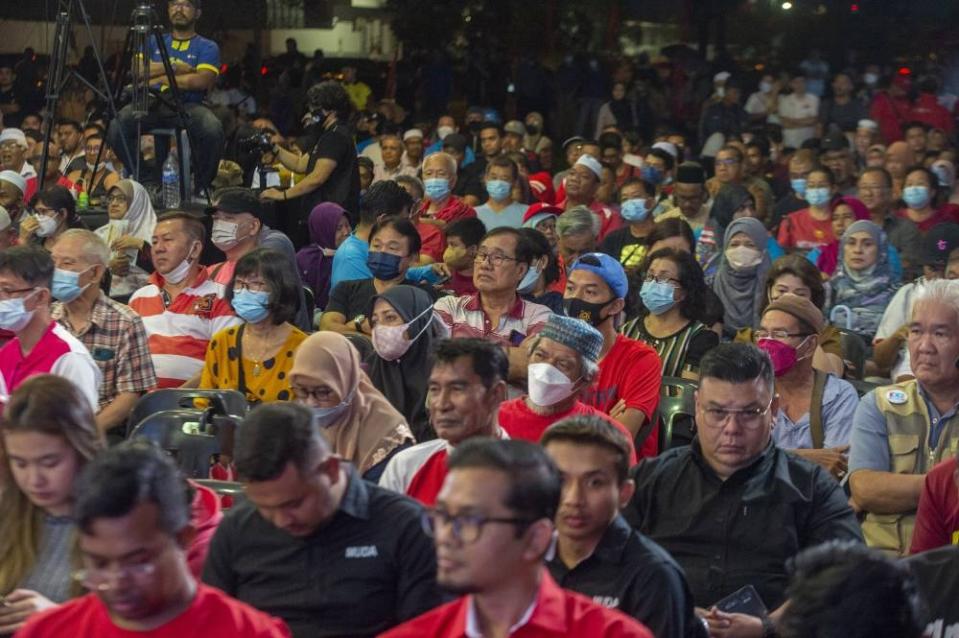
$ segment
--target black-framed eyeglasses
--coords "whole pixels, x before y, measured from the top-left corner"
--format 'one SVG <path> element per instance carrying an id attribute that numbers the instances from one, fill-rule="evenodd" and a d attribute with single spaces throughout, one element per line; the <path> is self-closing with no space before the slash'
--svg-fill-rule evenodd
<path id="1" fill-rule="evenodd" d="M 789 338 L 810 336 L 809 333 L 791 333 L 784 330 L 775 330 L 769 331 L 762 329 L 758 329 L 753 332 L 754 340 L 764 339 L 768 338 L 781 341 Z"/>
<path id="2" fill-rule="evenodd" d="M 425 511 L 421 516 L 421 524 L 424 531 L 430 538 L 435 538 L 437 527 L 449 525 L 456 540 L 465 544 L 471 544 L 478 540 L 484 526 L 491 523 L 500 524 L 506 524 L 518 526 L 528 526 L 534 521 L 522 518 L 489 517 L 477 514 L 470 514 L 454 515 L 441 509 L 434 508 Z"/>
<path id="3" fill-rule="evenodd" d="M 680 280 L 664 275 L 657 276 L 652 274 L 647 274 L 644 278 L 643 282 L 655 282 L 661 284 L 669 284 L 675 287 L 679 287 L 681 284 Z"/>
<path id="4" fill-rule="evenodd" d="M 499 267 L 506 261 L 518 261 L 517 258 L 512 257 L 498 253 L 494 253 L 482 251 L 478 251 L 474 258 L 474 263 L 483 263 L 489 261 L 495 267 Z"/>

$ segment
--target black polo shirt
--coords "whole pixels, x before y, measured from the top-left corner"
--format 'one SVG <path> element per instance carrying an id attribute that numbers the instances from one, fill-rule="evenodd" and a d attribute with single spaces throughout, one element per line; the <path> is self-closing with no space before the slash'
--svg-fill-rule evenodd
<path id="1" fill-rule="evenodd" d="M 203 572 L 203 581 L 262 611 L 284 619 L 295 638 L 318 638 L 328 636 L 374 636 L 443 602 L 435 583 L 436 566 L 433 542 L 422 530 L 420 522 L 421 506 L 413 500 L 362 480 L 354 469 L 349 466 L 347 491 L 333 520 L 307 538 L 296 538 L 271 525 L 249 502 L 230 510 L 219 526 L 212 541 Z"/>
<path id="2" fill-rule="evenodd" d="M 722 481 L 704 459 L 698 438 L 690 446 L 669 450 L 657 457 L 644 460 L 631 470 L 637 491 L 623 512 L 630 524 L 664 548 L 684 569 L 696 606 L 708 607 L 747 584 L 753 584 L 768 609 L 773 610 L 783 604 L 788 580 L 784 562 L 802 550 L 832 539 L 862 541 L 860 527 L 840 485 L 821 467 L 769 444 L 754 462 Z"/>
<path id="3" fill-rule="evenodd" d="M 908 557 L 906 561 L 916 578 L 918 587 L 926 606 L 928 624 L 925 635 L 935 638 L 943 638 L 959 636 L 959 574 L 959 547 L 953 545 L 939 548 Z"/>
<path id="4" fill-rule="evenodd" d="M 682 638 L 698 638 L 704 635 L 702 623 L 695 617 L 692 598 L 682 570 L 673 558 L 654 542 L 635 531 L 623 517 L 619 515 L 607 529 L 592 555 L 569 570 L 557 554 L 547 565 L 552 576 L 561 587 L 589 596 L 598 604 L 619 610 L 639 620 L 650 629 L 655 636 Z"/>

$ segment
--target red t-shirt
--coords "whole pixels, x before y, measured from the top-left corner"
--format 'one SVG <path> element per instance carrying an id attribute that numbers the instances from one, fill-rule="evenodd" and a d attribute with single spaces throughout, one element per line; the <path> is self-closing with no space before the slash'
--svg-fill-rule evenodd
<path id="1" fill-rule="evenodd" d="M 436 499 L 448 472 L 447 464 L 448 450 L 444 448 L 436 452 L 427 459 L 416 473 L 408 486 L 406 494 L 428 507 L 435 505 Z"/>
<path id="2" fill-rule="evenodd" d="M 428 255 L 435 261 L 441 262 L 446 245 L 445 238 L 443 231 L 435 225 L 417 221 L 416 226 L 421 238 L 421 254 Z M 443 221 L 447 224 L 465 218 L 476 217 L 475 210 L 457 197 L 451 195 L 444 206 L 432 215 L 436 219 Z M 417 219 L 426 214 L 429 208 L 430 200 L 426 197 L 415 215 Z"/>
<path id="3" fill-rule="evenodd" d="M 941 223 L 953 223 L 957 222 L 956 213 L 956 206 L 953 204 L 947 204 L 934 211 L 933 215 L 921 222 L 915 223 L 920 232 L 924 233 L 933 227 Z M 906 209 L 900 209 L 897 213 L 898 217 L 902 218 L 909 219 Z"/>
<path id="4" fill-rule="evenodd" d="M 815 248 L 827 245 L 835 240 L 831 220 L 817 220 L 812 217 L 808 208 L 804 208 L 787 215 L 780 226 L 778 236 L 778 242 L 783 249 L 787 250 L 797 248 L 807 252 Z"/>
<path id="5" fill-rule="evenodd" d="M 477 292 L 471 275 L 467 276 L 460 274 L 459 272 L 453 271 L 449 280 L 442 286 L 447 289 L 452 290 L 455 296 L 473 295 Z"/>
<path id="6" fill-rule="evenodd" d="M 955 474 L 957 467 L 957 458 L 953 457 L 935 466 L 926 476 L 919 502 L 909 554 L 915 554 L 947 545 L 959 545 L 959 487 L 956 483 Z"/>
<path id="7" fill-rule="evenodd" d="M 633 437 L 626 427 L 599 410 L 578 401 L 568 411 L 547 416 L 538 414 L 532 411 L 527 404 L 524 396 L 507 401 L 500 405 L 498 413 L 499 424 L 512 439 L 520 439 L 538 443 L 546 430 L 555 423 L 566 418 L 576 416 L 597 416 L 605 420 L 626 435 L 630 443 L 631 452 L 629 461 L 631 466 L 637 463 L 636 451 L 633 447 Z"/>
<path id="8" fill-rule="evenodd" d="M 595 382 L 581 397 L 582 402 L 608 414 L 621 398 L 628 408 L 640 410 L 645 416 L 647 421 L 652 418 L 658 405 L 661 382 L 661 362 L 656 350 L 641 341 L 617 335 L 615 343 L 599 363 L 599 373 Z M 655 425 L 638 452 L 639 459 L 658 455 L 658 429 Z"/>
<path id="9" fill-rule="evenodd" d="M 188 549 L 187 558 L 190 570 L 194 577 L 200 579 L 204 563 L 214 534 L 223 516 L 219 497 L 213 490 L 191 481 L 195 494 L 192 506 L 192 518 L 191 523 L 196 531 Z"/>
<path id="10" fill-rule="evenodd" d="M 45 612 L 33 616 L 17 634 L 17 638 L 184 638 L 191 636 L 206 638 L 289 638 L 291 634 L 283 621 L 268 615 L 228 596 L 220 590 L 198 583 L 196 596 L 187 610 L 167 623 L 151 631 L 139 632 L 121 629 L 111 621 L 106 607 L 95 594 L 88 594 Z"/>

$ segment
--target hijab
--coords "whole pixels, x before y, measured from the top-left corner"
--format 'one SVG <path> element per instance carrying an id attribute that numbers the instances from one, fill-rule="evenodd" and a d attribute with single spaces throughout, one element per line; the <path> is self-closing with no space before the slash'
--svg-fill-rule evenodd
<path id="1" fill-rule="evenodd" d="M 839 262 L 836 273 L 831 280 L 832 300 L 829 320 L 840 327 L 847 327 L 855 332 L 871 337 L 875 334 L 884 311 L 899 285 L 899 277 L 894 273 L 888 257 L 888 241 L 885 232 L 876 224 L 866 219 L 855 222 L 846 229 L 840 241 L 840 250 L 843 250 L 843 257 Z M 864 270 L 857 271 L 847 267 L 843 248 L 851 235 L 866 231 L 877 245 L 877 260 L 874 265 Z M 836 314 L 837 306 L 843 306 L 849 310 L 845 314 L 841 308 Z"/>
<path id="2" fill-rule="evenodd" d="M 419 443 L 436 437 L 430 425 L 425 403 L 428 382 L 429 358 L 435 341 L 445 336 L 445 332 L 430 310 L 432 306 L 432 300 L 426 292 L 419 288 L 407 285 L 398 285 L 373 298 L 373 304 L 378 298 L 388 302 L 402 318 L 404 323 L 412 322 L 407 329 L 407 336 L 415 339 L 405 354 L 395 361 L 384 360 L 374 350 L 367 360 L 370 380 L 406 419 Z"/>
<path id="3" fill-rule="evenodd" d="M 762 223 L 755 218 L 743 217 L 732 221 L 726 229 L 723 239 L 723 251 L 720 257 L 720 263 L 713 286 L 724 307 L 724 332 L 734 332 L 741 328 L 758 325 L 760 307 L 765 295 L 764 283 L 771 264 L 767 248 L 769 235 Z M 747 235 L 762 255 L 762 259 L 758 265 L 739 270 L 733 269 L 726 257 L 725 252 L 734 236 L 740 233 Z"/>
<path id="4" fill-rule="evenodd" d="M 816 265 L 820 271 L 827 275 L 833 275 L 838 265 L 841 244 L 839 240 L 835 239 L 831 243 L 824 246 L 816 260 Z M 850 196 L 843 196 L 833 200 L 830 206 L 830 212 L 833 213 L 840 204 L 848 205 L 853 212 L 856 221 L 863 220 L 870 220 L 871 218 L 868 208 L 857 198 Z"/>
<path id="5" fill-rule="evenodd" d="M 744 186 L 730 183 L 722 186 L 713 199 L 708 218 L 695 248 L 697 261 L 699 261 L 703 269 L 707 284 L 713 285 L 721 258 L 722 251 L 718 245 L 724 236 L 727 228 L 733 220 L 734 213 L 746 202 L 752 200 L 752 196 Z"/>
<path id="6" fill-rule="evenodd" d="M 151 242 L 157 221 L 157 217 L 146 189 L 139 183 L 130 179 L 125 179 L 119 181 L 114 187 L 122 191 L 130 204 L 123 218 L 128 224 L 126 234 L 142 240 L 147 243 Z"/>
<path id="7" fill-rule="evenodd" d="M 404 418 L 373 385 L 366 373 L 362 371 L 358 352 L 342 334 L 329 331 L 322 331 L 313 334 L 301 343 L 297 349 L 289 376 L 291 380 L 297 376 L 304 376 L 327 385 L 340 396 L 342 401 L 348 401 L 347 408 L 334 423 L 325 428 L 324 432 L 335 453 L 355 465 L 362 474 L 388 458 L 391 453 L 404 444 L 414 442 L 413 436 Z"/>
<path id="8" fill-rule="evenodd" d="M 316 308 L 325 308 L 328 301 L 331 270 L 336 246 L 335 241 L 336 229 L 345 212 L 341 206 L 332 202 L 324 202 L 314 207 L 309 216 L 307 225 L 311 242 L 295 255 L 302 282 L 314 291 Z"/>

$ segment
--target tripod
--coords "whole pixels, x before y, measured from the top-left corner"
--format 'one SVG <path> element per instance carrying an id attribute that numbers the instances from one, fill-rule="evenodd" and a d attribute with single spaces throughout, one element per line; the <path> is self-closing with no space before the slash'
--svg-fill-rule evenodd
<path id="1" fill-rule="evenodd" d="M 49 145 L 60 95 L 69 80 L 75 78 L 92 91 L 97 97 L 106 102 L 110 119 L 117 118 L 116 103 L 109 89 L 109 83 L 98 48 L 94 39 L 89 16 L 82 0 L 60 0 L 59 2 L 53 50 L 51 54 L 50 68 L 45 95 L 45 108 L 47 116 L 44 123 L 43 140 L 43 153 L 41 163 L 41 170 L 38 180 L 40 190 L 45 186 L 49 156 Z M 74 12 L 78 12 L 86 30 L 97 66 L 98 84 L 102 85 L 103 89 L 94 85 L 76 71 L 67 68 L 66 61 Z M 100 160 L 104 145 L 102 143 L 92 172 L 95 176 Z M 125 140 L 123 140 L 124 150 L 128 151 Z"/>

